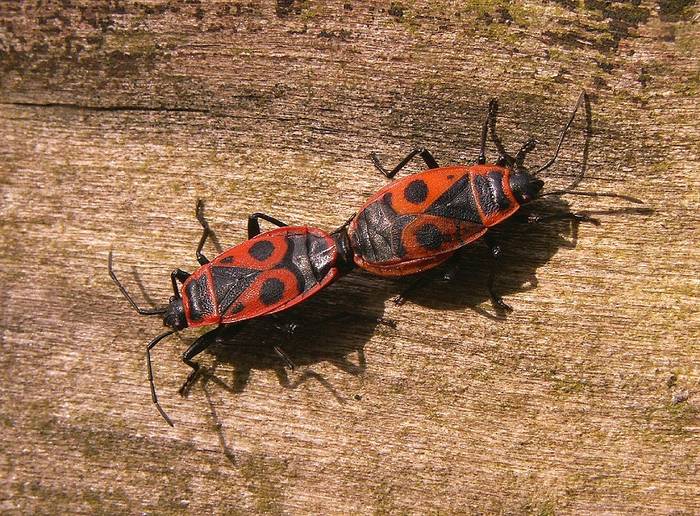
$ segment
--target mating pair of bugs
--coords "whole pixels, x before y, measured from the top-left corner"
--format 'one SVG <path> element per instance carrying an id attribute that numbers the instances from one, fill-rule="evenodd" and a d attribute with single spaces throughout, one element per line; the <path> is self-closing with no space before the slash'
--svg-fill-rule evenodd
<path id="1" fill-rule="evenodd" d="M 497 100 L 491 100 L 481 134 L 480 151 L 476 164 L 440 167 L 431 153 L 423 148 L 415 148 L 391 171 L 384 169 L 375 154 L 371 156 L 375 166 L 388 178 L 392 178 L 416 156 L 421 157 L 429 169 L 393 182 L 372 196 L 347 223 L 330 233 L 308 226 L 290 226 L 265 213 L 254 213 L 248 219 L 248 240 L 227 250 L 210 261 L 201 253 L 211 231 L 202 214 L 202 203 L 198 201 L 196 213 L 204 231 L 195 252 L 200 267 L 191 274 L 177 268 L 171 275 L 173 295 L 165 308 L 141 309 L 113 273 L 111 251 L 109 257 L 109 274 L 130 304 L 140 315 L 160 315 L 169 329 L 149 342 L 146 349 L 149 380 L 153 402 L 164 419 L 172 426 L 172 422 L 159 403 L 154 383 L 150 352 L 162 339 L 183 328 L 218 324 L 217 328 L 195 340 L 183 354 L 181 359 L 193 370 L 185 385 L 194 381 L 199 365 L 192 360 L 214 341 L 211 334 L 225 328 L 241 329 L 247 320 L 287 310 L 320 291 L 342 275 L 357 267 L 380 276 L 403 276 L 422 272 L 456 259 L 463 247 L 483 237 L 495 259 L 501 250 L 487 235 L 488 229 L 515 215 L 522 205 L 544 196 L 574 193 L 573 189 L 582 179 L 583 171 L 567 189 L 542 193 L 544 182 L 535 176 L 553 165 L 578 109 L 588 98 L 583 91 L 561 133 L 553 157 L 531 173 L 523 167 L 527 154 L 535 148 L 536 140 L 529 139 L 513 157 L 507 153 L 496 133 Z M 530 222 L 558 219 L 596 222 L 585 215 L 563 212 L 542 217 L 528 216 Z M 500 156 L 494 164 L 486 164 L 486 143 L 489 132 Z M 487 284 L 493 305 L 502 310 L 511 310 L 493 291 L 494 273 L 493 268 Z M 260 219 L 279 227 L 261 234 Z"/>

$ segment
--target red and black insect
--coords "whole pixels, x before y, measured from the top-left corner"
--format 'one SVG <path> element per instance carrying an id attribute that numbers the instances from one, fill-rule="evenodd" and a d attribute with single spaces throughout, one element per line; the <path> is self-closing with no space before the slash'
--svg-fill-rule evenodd
<path id="1" fill-rule="evenodd" d="M 497 100 L 490 101 L 488 115 L 482 126 L 480 153 L 476 164 L 440 168 L 431 153 L 423 148 L 414 149 L 391 172 L 384 169 L 375 154 L 371 155 L 375 165 L 386 177 L 392 178 L 418 154 L 425 162 L 429 169 L 392 183 L 371 197 L 351 220 L 330 234 L 307 226 L 290 227 L 269 215 L 257 213 L 248 218 L 248 241 L 232 248 L 210 261 L 201 253 L 210 230 L 202 214 L 202 203 L 198 202 L 196 214 L 204 230 L 196 251 L 200 268 L 190 274 L 176 268 L 171 275 L 174 294 L 166 308 L 140 309 L 112 271 L 112 254 L 109 255 L 109 274 L 130 304 L 140 315 L 160 315 L 171 329 L 154 338 L 147 346 L 148 375 L 153 401 L 163 417 L 173 424 L 158 402 L 152 371 L 150 351 L 158 342 L 182 328 L 218 324 L 217 328 L 194 341 L 181 357 L 193 370 L 182 389 L 193 383 L 200 365 L 191 360 L 213 343 L 212 333 L 228 327 L 238 332 L 249 319 L 275 314 L 298 304 L 356 266 L 380 276 L 403 276 L 428 270 L 456 258 L 463 247 L 483 237 L 495 259 L 500 255 L 500 249 L 490 237 L 488 230 L 516 214 L 522 205 L 547 195 L 570 194 L 619 197 L 636 202 L 641 202 L 623 195 L 573 191 L 583 177 L 584 170 L 567 189 L 541 194 L 545 182 L 535 176 L 553 165 L 578 109 L 588 99 L 583 91 L 561 133 L 554 156 L 532 173 L 524 168 L 525 157 L 535 148 L 536 140 L 529 139 L 514 157 L 508 154 L 496 134 Z M 559 219 L 598 222 L 585 215 L 565 212 L 526 218 L 531 222 Z M 500 156 L 495 164 L 487 164 L 485 154 L 487 136 L 490 132 Z M 493 268 L 487 284 L 493 304 L 500 309 L 511 309 L 493 292 L 494 272 Z M 259 218 L 279 227 L 261 235 Z M 281 350 L 275 349 L 283 358 L 289 361 Z"/>
<path id="2" fill-rule="evenodd" d="M 194 370 L 182 389 L 193 381 L 200 366 L 191 360 L 207 348 L 214 340 L 212 333 L 225 328 L 239 330 L 247 320 L 280 312 L 288 309 L 320 291 L 353 266 L 345 227 L 329 234 L 318 229 L 304 226 L 290 226 L 266 214 L 256 213 L 248 218 L 248 240 L 226 251 L 210 261 L 201 252 L 211 230 L 202 214 L 202 201 L 197 204 L 196 214 L 204 230 L 195 254 L 201 266 L 191 274 L 179 269 L 172 271 L 171 277 L 174 294 L 166 307 L 147 309 L 140 308 L 117 278 L 112 268 L 112 255 L 110 251 L 108 266 L 110 275 L 124 296 L 140 315 L 162 315 L 164 325 L 172 328 L 150 341 L 146 348 L 149 380 L 153 402 L 166 421 L 172 426 L 172 422 L 159 404 L 155 389 L 150 354 L 151 349 L 164 338 L 181 329 L 217 324 L 217 328 L 195 340 L 183 354 L 181 359 Z M 259 218 L 279 227 L 261 234 Z M 281 350 L 275 349 L 285 358 Z"/>
<path id="3" fill-rule="evenodd" d="M 455 258 L 463 247 L 483 237 L 495 259 L 501 254 L 500 247 L 487 235 L 488 230 L 516 214 L 522 205 L 544 196 L 568 193 L 588 195 L 607 195 L 636 200 L 623 196 L 572 191 L 582 179 L 584 169 L 568 189 L 541 194 L 544 182 L 536 176 L 554 164 L 566 135 L 580 106 L 589 100 L 583 91 L 561 133 L 554 156 L 533 172 L 528 172 L 524 166 L 525 156 L 535 148 L 536 140 L 531 138 L 520 149 L 514 157 L 507 153 L 496 133 L 495 127 L 498 104 L 495 99 L 490 102 L 487 117 L 482 126 L 480 153 L 476 164 L 439 167 L 433 155 L 424 148 L 415 148 L 391 171 L 384 169 L 374 152 L 371 156 L 376 167 L 388 178 L 392 178 L 416 156 L 420 156 L 428 166 L 428 170 L 405 177 L 389 185 L 370 197 L 360 209 L 348 228 L 349 239 L 353 250 L 355 264 L 372 273 L 383 276 L 403 276 L 428 270 Z M 527 220 L 534 222 L 556 219 L 597 222 L 586 215 L 565 212 L 536 217 L 531 215 Z M 485 154 L 487 136 L 489 132 L 500 154 L 495 164 L 487 164 Z M 494 269 L 487 283 L 494 307 L 504 310 L 511 310 L 493 291 Z"/>

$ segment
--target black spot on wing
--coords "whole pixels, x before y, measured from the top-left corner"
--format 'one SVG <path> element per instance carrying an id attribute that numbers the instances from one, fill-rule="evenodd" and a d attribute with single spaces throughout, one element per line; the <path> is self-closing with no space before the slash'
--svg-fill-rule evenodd
<path id="1" fill-rule="evenodd" d="M 267 240 L 261 240 L 252 245 L 249 249 L 249 254 L 255 259 L 259 261 L 264 261 L 268 259 L 272 254 L 274 250 L 274 244 Z"/>
<path id="2" fill-rule="evenodd" d="M 412 181 L 408 184 L 404 190 L 403 194 L 405 199 L 409 202 L 413 204 L 420 204 L 426 200 L 428 193 L 428 187 L 424 180 L 417 179 Z"/>
<path id="3" fill-rule="evenodd" d="M 260 292 L 260 299 L 262 303 L 269 306 L 278 302 L 282 299 L 284 292 L 284 283 L 277 278 L 269 278 L 263 282 Z"/>
<path id="4" fill-rule="evenodd" d="M 440 248 L 444 241 L 444 238 L 438 227 L 430 223 L 426 223 L 416 230 L 416 238 L 420 246 L 429 250 L 436 250 Z"/>
<path id="5" fill-rule="evenodd" d="M 244 303 L 236 302 L 231 305 L 230 311 L 229 309 L 228 314 L 229 315 L 233 315 L 242 311 L 245 307 L 243 304 Z"/>

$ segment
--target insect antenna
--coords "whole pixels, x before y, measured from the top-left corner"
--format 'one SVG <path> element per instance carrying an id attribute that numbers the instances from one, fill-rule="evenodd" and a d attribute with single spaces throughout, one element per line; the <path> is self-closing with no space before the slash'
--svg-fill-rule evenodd
<path id="1" fill-rule="evenodd" d="M 584 102 L 586 107 L 587 129 L 587 133 L 590 134 L 590 105 L 588 96 L 584 89 L 581 93 L 568 121 L 562 130 L 555 152 L 552 158 L 530 175 L 535 176 L 553 165 L 557 158 L 565 138 L 574 120 L 578 109 Z M 581 172 L 574 183 L 578 184 L 581 180 L 586 167 L 582 167 Z"/>
<path id="2" fill-rule="evenodd" d="M 148 316 L 153 315 L 163 315 L 167 311 L 167 307 L 147 309 L 140 308 L 117 278 L 113 270 L 112 263 L 113 265 L 113 254 L 110 249 L 108 260 L 108 268 L 109 274 L 123 295 L 131 305 L 139 314 Z"/>
<path id="3" fill-rule="evenodd" d="M 152 398 L 154 404 L 161 415 L 172 428 L 174 425 L 172 421 L 167 414 L 162 408 L 158 400 L 155 387 L 150 350 L 160 341 L 176 332 L 176 330 L 169 330 L 154 338 L 147 346 L 146 351 L 148 375 Z"/>

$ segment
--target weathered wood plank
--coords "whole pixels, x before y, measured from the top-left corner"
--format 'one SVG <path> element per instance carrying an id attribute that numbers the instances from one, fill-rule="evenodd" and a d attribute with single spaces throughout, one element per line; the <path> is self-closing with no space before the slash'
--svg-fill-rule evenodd
<path id="1" fill-rule="evenodd" d="M 698 257 L 700 136 L 698 7 L 695 2 L 444 2 L 279 2 L 275 3 L 119 2 L 3 3 L 0 7 L 0 127 L 2 330 L 2 510 L 10 513 L 127 512 L 305 513 L 436 512 L 572 513 L 700 512 Z M 477 245 L 465 259 L 457 282 L 426 287 L 399 309 L 390 300 L 405 284 L 353 273 L 298 310 L 303 326 L 289 343 L 261 321 L 228 346 L 218 346 L 202 358 L 220 381 L 196 386 L 188 400 L 176 394 L 188 371 L 178 357 L 198 332 L 185 332 L 154 350 L 155 372 L 163 404 L 177 424 L 169 429 L 150 405 L 142 348 L 160 323 L 134 315 L 106 275 L 107 252 L 115 249 L 115 265 L 135 296 L 167 300 L 169 270 L 193 266 L 199 230 L 192 211 L 199 197 L 222 246 L 242 241 L 247 214 L 262 210 L 289 221 L 334 228 L 385 182 L 366 157 L 375 150 L 392 163 L 418 143 L 432 149 L 442 164 L 475 158 L 480 126 L 489 97 L 501 98 L 500 131 L 511 149 L 533 134 L 542 142 L 531 162 L 545 161 L 581 87 L 592 93 L 592 124 L 585 189 L 632 194 L 654 212 L 610 213 L 629 206 L 615 199 L 570 198 L 572 209 L 600 212 L 601 227 L 581 226 L 575 248 L 568 225 L 503 229 L 504 265 L 497 286 L 516 310 L 504 322 L 487 318 L 486 253 Z M 584 138 L 580 118 L 548 183 L 562 186 L 580 167 Z M 299 368 L 286 373 L 269 346 L 282 342 Z M 396 330 L 365 321 L 381 315 L 397 321 Z M 339 320 L 344 312 L 359 312 L 365 319 Z"/>

